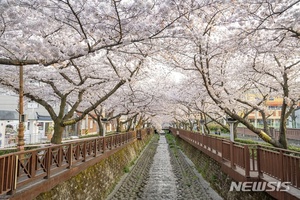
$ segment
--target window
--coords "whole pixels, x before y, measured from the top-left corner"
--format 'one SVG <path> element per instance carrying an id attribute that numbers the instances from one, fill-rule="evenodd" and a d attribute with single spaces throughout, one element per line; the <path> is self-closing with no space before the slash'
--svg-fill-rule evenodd
<path id="1" fill-rule="evenodd" d="M 40 122 L 36 125 L 39 127 L 39 130 L 43 130 L 44 128 L 44 123 L 42 122 Z"/>
<path id="2" fill-rule="evenodd" d="M 50 123 L 49 122 L 45 122 L 45 134 L 44 135 L 46 136 L 51 133 L 50 130 Z"/>
<path id="3" fill-rule="evenodd" d="M 271 110 L 280 110 L 281 108 L 281 106 L 269 106 L 268 109 Z"/>

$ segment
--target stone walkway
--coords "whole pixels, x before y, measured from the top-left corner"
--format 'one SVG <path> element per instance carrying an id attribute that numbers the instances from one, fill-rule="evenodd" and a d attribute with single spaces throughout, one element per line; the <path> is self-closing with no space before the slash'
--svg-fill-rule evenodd
<path id="1" fill-rule="evenodd" d="M 158 138 L 154 138 L 144 150 L 128 174 L 126 174 L 115 188 L 113 192 L 108 196 L 107 200 L 127 200 L 132 199 L 155 200 L 170 200 L 211 199 L 215 200 L 222 199 L 216 192 L 209 187 L 209 185 L 195 169 L 192 162 L 173 144 L 171 145 L 168 144 L 164 135 L 162 135 Z"/>
<path id="2" fill-rule="evenodd" d="M 176 183 L 176 179 L 174 174 L 172 168 L 168 146 L 165 136 L 161 136 L 159 142 L 154 159 L 154 160 L 150 169 L 149 178 L 145 187 L 144 192 L 141 199 L 147 199 L 151 200 L 158 199 L 176 199 L 177 193 Z"/>

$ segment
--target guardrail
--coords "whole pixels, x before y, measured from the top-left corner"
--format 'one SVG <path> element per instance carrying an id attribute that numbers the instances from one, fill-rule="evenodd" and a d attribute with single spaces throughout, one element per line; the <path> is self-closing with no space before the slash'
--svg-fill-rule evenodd
<path id="1" fill-rule="evenodd" d="M 243 171 L 242 175 L 246 181 L 249 178 L 255 178 L 258 180 L 263 179 L 264 176 L 268 176 L 282 182 L 290 182 L 290 185 L 296 188 L 300 193 L 300 152 L 292 151 L 273 147 L 269 147 L 258 145 L 248 145 L 229 141 L 229 140 L 216 137 L 179 129 L 170 128 L 172 134 L 178 136 L 223 165 L 227 165 L 234 171 L 237 167 Z M 231 177 L 236 180 L 238 177 Z"/>
<path id="2" fill-rule="evenodd" d="M 104 137 L 99 137 L 80 140 L 62 144 L 49 146 L 42 148 L 20 152 L 13 153 L 0 156 L 0 195 L 12 195 L 17 189 L 39 180 L 48 179 L 57 173 L 71 168 L 105 153 L 106 152 L 121 146 L 125 145 L 133 140 L 137 139 L 137 134 L 134 130 L 130 132 L 117 134 Z M 149 128 L 138 131 L 141 139 L 147 134 L 150 134 L 152 129 Z"/>

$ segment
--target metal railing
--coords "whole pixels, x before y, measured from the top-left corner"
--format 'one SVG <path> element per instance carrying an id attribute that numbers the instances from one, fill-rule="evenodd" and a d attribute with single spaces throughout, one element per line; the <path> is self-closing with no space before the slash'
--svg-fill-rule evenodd
<path id="1" fill-rule="evenodd" d="M 58 145 L 53 145 L 42 148 L 20 152 L 13 153 L 0 156 L 0 195 L 7 194 L 13 194 L 16 189 L 42 179 L 47 179 L 59 172 L 70 169 L 73 166 L 79 165 L 86 161 L 103 154 L 106 152 L 129 143 L 137 138 L 136 131 L 112 135 L 105 137 L 99 137 L 80 140 L 75 141 Z M 139 130 L 141 138 L 150 133 L 152 129 L 148 128 L 148 129 Z"/>

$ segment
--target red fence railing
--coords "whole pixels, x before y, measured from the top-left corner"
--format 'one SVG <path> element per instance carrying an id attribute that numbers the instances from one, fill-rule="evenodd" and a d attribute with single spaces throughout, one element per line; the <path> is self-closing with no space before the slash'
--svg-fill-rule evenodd
<path id="1" fill-rule="evenodd" d="M 287 128 L 286 131 L 286 138 L 292 140 L 300 140 L 300 129 Z M 240 134 L 255 137 L 257 137 L 257 134 L 256 134 L 252 131 L 245 127 L 237 127 L 237 133 Z M 278 139 L 280 134 L 280 131 L 277 130 L 272 128 L 271 130 L 270 128 L 270 134 L 273 138 Z"/>
<path id="2" fill-rule="evenodd" d="M 73 166 L 79 165 L 84 162 L 113 149 L 124 145 L 132 141 L 137 138 L 135 131 L 125 133 L 112 135 L 105 137 L 101 137 L 79 140 L 72 142 L 56 145 L 20 152 L 13 153 L 0 156 L 0 195 L 5 194 L 11 194 L 18 188 L 27 185 L 36 181 L 36 180 L 47 179 L 60 171 L 71 168 Z M 149 128 L 141 131 L 142 135 L 149 134 L 154 131 Z"/>
<path id="3" fill-rule="evenodd" d="M 221 139 L 213 136 L 205 135 L 184 130 L 172 128 L 170 128 L 172 134 L 179 136 L 181 138 L 218 161 L 222 162 L 228 162 L 232 168 L 238 167 L 244 170 L 245 176 L 249 177 L 251 172 L 257 172 L 257 178 L 264 174 L 274 178 L 282 182 L 290 182 L 291 186 L 300 189 L 300 152 L 286 150 L 273 147 L 268 147 L 257 145 L 247 145 L 239 143 L 231 142 L 225 139 Z"/>

